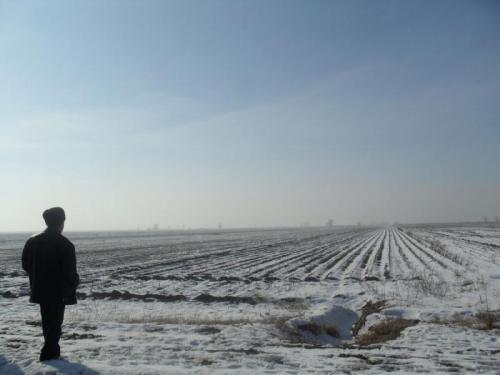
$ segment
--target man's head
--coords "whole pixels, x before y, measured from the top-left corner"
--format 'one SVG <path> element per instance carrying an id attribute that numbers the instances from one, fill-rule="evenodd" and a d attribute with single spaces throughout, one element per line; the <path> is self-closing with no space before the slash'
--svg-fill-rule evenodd
<path id="1" fill-rule="evenodd" d="M 55 207 L 47 209 L 43 213 L 43 217 L 48 228 L 55 229 L 61 233 L 64 228 L 65 214 L 64 210 L 60 207 Z"/>

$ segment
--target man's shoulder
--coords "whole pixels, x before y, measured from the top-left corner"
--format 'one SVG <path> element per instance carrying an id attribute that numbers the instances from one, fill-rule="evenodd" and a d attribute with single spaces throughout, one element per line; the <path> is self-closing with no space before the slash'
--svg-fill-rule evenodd
<path id="1" fill-rule="evenodd" d="M 27 245 L 31 244 L 36 241 L 40 238 L 43 237 L 44 233 L 45 232 L 40 232 L 32 235 L 27 239 L 26 244 Z"/>
<path id="2" fill-rule="evenodd" d="M 59 233 L 45 231 L 42 232 L 34 234 L 27 240 L 27 244 L 31 242 L 35 242 L 41 239 L 45 238 L 49 240 L 49 242 L 54 243 L 54 242 L 65 247 L 70 248 L 74 248 L 73 244 L 68 238 L 63 235 Z"/>
<path id="3" fill-rule="evenodd" d="M 29 237 L 28 241 L 33 239 L 36 238 L 43 236 L 46 233 L 44 232 L 39 232 L 34 234 L 33 234 Z"/>
<path id="4" fill-rule="evenodd" d="M 74 248 L 74 245 L 68 238 L 61 234 L 58 234 L 58 241 L 65 246 L 69 247 Z"/>

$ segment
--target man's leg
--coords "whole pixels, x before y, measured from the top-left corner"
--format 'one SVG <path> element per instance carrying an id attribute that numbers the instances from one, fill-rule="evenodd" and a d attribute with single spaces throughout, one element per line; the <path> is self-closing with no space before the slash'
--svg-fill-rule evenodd
<path id="1" fill-rule="evenodd" d="M 40 304 L 42 319 L 42 326 L 44 334 L 45 342 L 40 355 L 40 361 L 58 358 L 60 354 L 59 340 L 62 332 L 61 328 L 64 317 L 64 312 L 65 308 L 64 304 L 56 303 L 49 303 L 45 304 Z"/>
<path id="2" fill-rule="evenodd" d="M 47 311 L 46 307 L 42 304 L 40 304 L 41 322 L 44 340 L 48 339 L 47 338 L 47 334 L 48 328 L 47 324 L 48 320 L 47 315 Z"/>

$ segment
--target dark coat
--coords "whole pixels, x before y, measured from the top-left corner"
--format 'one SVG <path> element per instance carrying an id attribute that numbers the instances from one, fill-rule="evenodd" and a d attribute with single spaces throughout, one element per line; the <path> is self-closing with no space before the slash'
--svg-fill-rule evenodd
<path id="1" fill-rule="evenodd" d="M 66 304 L 64 305 L 76 304 L 76 289 L 79 283 L 79 276 L 76 269 L 76 264 L 75 247 L 68 239 L 58 232 L 48 228 L 47 230 L 28 239 L 24 247 L 22 257 L 22 267 L 28 273 L 31 291 L 30 302 L 37 303 L 48 303 L 53 302 Z"/>

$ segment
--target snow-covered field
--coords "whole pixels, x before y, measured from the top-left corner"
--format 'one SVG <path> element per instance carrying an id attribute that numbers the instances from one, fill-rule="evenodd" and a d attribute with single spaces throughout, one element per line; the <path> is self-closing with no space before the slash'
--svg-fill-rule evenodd
<path id="1" fill-rule="evenodd" d="M 174 232 L 66 233 L 76 246 L 81 280 L 79 305 L 67 307 L 61 343 L 63 360 L 41 364 L 37 360 L 42 341 L 37 305 L 28 304 L 27 278 L 20 266 L 21 249 L 29 234 L 0 234 L 0 374 L 43 373 L 107 374 L 232 373 L 338 374 L 347 373 L 481 373 L 500 374 L 500 328 L 484 329 L 486 318 L 496 317 L 500 308 L 500 227 L 480 225 L 423 225 L 381 228 L 353 227 L 234 231 Z M 360 337 L 382 321 L 400 318 L 412 320 L 413 324 L 394 340 L 362 346 Z M 368 302 L 386 301 L 379 310 L 369 315 L 355 338 L 352 329 L 362 315 L 362 307 Z"/>

